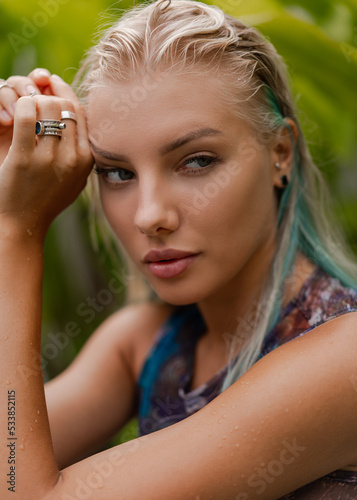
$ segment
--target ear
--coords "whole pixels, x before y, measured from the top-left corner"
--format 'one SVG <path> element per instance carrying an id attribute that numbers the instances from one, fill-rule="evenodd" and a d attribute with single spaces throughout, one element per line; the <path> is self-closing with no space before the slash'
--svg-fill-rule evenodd
<path id="1" fill-rule="evenodd" d="M 286 187 L 286 182 L 289 182 L 291 178 L 291 173 L 294 163 L 294 155 L 295 145 L 297 144 L 298 136 L 298 128 L 294 121 L 290 118 L 285 118 L 284 120 L 287 124 L 286 126 L 282 126 L 274 142 L 271 153 L 271 158 L 273 173 L 274 186 L 281 188 Z"/>

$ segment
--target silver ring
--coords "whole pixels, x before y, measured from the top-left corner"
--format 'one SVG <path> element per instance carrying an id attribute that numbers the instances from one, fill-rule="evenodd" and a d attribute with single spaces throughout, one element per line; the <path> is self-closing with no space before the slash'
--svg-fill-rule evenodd
<path id="1" fill-rule="evenodd" d="M 47 136 L 45 135 L 52 136 L 56 136 L 61 137 L 62 135 L 62 131 L 58 129 L 48 128 L 40 135 Z"/>
<path id="2" fill-rule="evenodd" d="M 63 120 L 68 119 L 74 121 L 76 123 L 77 123 L 76 114 L 70 111 L 62 111 L 61 114 L 61 119 Z"/>
<path id="3" fill-rule="evenodd" d="M 8 84 L 4 81 L 3 83 L 0 83 L 0 90 L 5 87 L 12 89 L 14 88 Z"/>
<path id="4" fill-rule="evenodd" d="M 31 91 L 29 94 L 30 97 L 33 97 L 37 95 L 37 91 Z"/>
<path id="5" fill-rule="evenodd" d="M 44 119 L 46 120 L 40 120 L 36 121 L 35 132 L 35 134 L 39 136 L 44 135 L 52 135 L 61 136 L 62 134 L 62 130 L 66 128 L 66 124 L 58 120 Z"/>

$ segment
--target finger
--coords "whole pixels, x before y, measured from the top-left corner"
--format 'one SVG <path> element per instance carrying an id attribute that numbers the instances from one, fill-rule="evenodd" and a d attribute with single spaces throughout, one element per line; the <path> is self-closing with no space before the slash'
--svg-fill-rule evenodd
<path id="1" fill-rule="evenodd" d="M 75 106 L 76 113 L 77 119 L 77 131 L 78 151 L 81 156 L 88 159 L 92 157 L 92 156 L 89 144 L 88 136 L 87 123 L 86 118 L 85 111 L 82 105 L 78 102 Z"/>
<path id="2" fill-rule="evenodd" d="M 46 92 L 50 85 L 50 78 L 51 74 L 47 69 L 43 68 L 35 68 L 28 76 L 34 83 L 38 88 L 40 88 L 42 93 Z"/>
<path id="3" fill-rule="evenodd" d="M 33 98 L 27 97 L 21 97 L 18 101 L 15 112 L 14 127 L 13 140 L 11 148 L 15 153 L 17 152 L 24 156 L 32 153 L 36 145 L 35 133 L 36 113 L 36 102 Z"/>
<path id="4" fill-rule="evenodd" d="M 11 125 L 13 122 L 13 116 L 10 115 L 4 107 L 0 106 L 0 124 L 7 126 Z"/>
<path id="5" fill-rule="evenodd" d="M 0 104 L 1 108 L 5 110 L 8 115 L 13 118 L 17 100 L 18 100 L 19 96 L 16 91 L 16 89 L 12 88 L 11 83 L 8 81 L 0 80 Z M 6 114 L 2 114 L 4 118 L 7 118 Z"/>
<path id="6" fill-rule="evenodd" d="M 57 120 L 61 121 L 61 104 L 59 99 L 41 95 L 32 98 L 37 104 L 37 120 Z M 39 135 L 37 138 L 37 147 L 40 158 L 44 163 L 48 163 L 52 162 L 53 158 L 58 153 L 61 137 L 54 135 Z"/>
<path id="7" fill-rule="evenodd" d="M 63 130 L 62 135 L 61 141 L 65 147 L 65 153 L 69 163 L 71 164 L 75 163 L 72 156 L 76 155 L 77 149 L 77 117 L 74 104 L 70 101 L 66 99 L 61 99 L 60 103 L 61 105 L 61 111 L 65 112 L 69 112 L 76 119 L 67 118 L 63 118 L 61 113 L 61 121 L 66 124 L 66 128 Z"/>
<path id="8" fill-rule="evenodd" d="M 11 76 L 7 81 L 10 86 L 17 92 L 18 96 L 28 96 L 34 94 L 41 94 L 40 90 L 34 83 L 30 78 L 23 76 Z"/>
<path id="9" fill-rule="evenodd" d="M 74 102 L 77 102 L 77 97 L 71 87 L 61 78 L 57 75 L 51 75 L 50 80 L 51 90 L 52 88 L 53 95 L 63 98 L 68 99 Z"/>

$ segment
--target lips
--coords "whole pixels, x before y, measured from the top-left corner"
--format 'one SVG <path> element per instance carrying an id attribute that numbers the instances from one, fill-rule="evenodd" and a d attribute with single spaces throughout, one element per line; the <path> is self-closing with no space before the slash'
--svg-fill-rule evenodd
<path id="1" fill-rule="evenodd" d="M 147 264 L 150 271 L 155 277 L 162 278 L 172 278 L 180 275 L 192 264 L 199 254 L 196 254 L 191 252 L 173 249 L 165 249 L 163 250 L 152 250 L 145 256 L 144 261 Z"/>

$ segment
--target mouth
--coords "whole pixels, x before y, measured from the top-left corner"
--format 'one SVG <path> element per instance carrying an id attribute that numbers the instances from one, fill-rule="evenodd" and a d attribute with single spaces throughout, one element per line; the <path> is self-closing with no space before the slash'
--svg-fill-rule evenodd
<path id="1" fill-rule="evenodd" d="M 165 250 L 153 250 L 148 253 L 144 259 L 144 261 L 153 275 L 158 278 L 173 278 L 180 275 L 189 268 L 199 254 L 179 250 L 167 249 Z"/>

